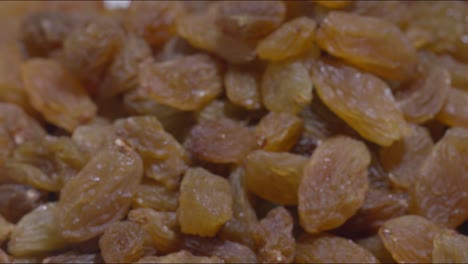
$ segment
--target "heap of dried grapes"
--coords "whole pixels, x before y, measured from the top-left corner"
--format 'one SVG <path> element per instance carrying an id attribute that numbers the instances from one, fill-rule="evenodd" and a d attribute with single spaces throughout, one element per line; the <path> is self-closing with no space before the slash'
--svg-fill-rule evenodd
<path id="1" fill-rule="evenodd" d="M 468 3 L 461 1 L 133 1 L 128 8 L 109 10 L 96 1 L 0 2 L 0 262 L 25 263 L 327 263 L 354 262 L 441 263 L 468 262 Z"/>

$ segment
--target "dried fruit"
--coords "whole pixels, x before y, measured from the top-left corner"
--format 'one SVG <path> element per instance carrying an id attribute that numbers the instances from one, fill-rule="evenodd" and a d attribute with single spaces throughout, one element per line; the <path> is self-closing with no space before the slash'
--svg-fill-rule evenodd
<path id="1" fill-rule="evenodd" d="M 298 201 L 298 189 L 303 173 L 303 169 L 309 159 L 299 155 L 288 153 L 280 153 L 268 152 L 261 150 L 257 150 L 248 154 L 244 162 L 246 186 L 249 191 L 269 201 L 284 205 L 296 205 Z"/>
<path id="2" fill-rule="evenodd" d="M 279 28 L 268 36 L 260 41 L 256 49 L 259 57 L 267 60 L 278 61 L 288 59 L 301 54 L 312 48 L 314 44 L 315 36 L 316 22 L 312 19 L 305 17 L 300 17 L 285 23 Z"/>
<path id="3" fill-rule="evenodd" d="M 455 126 L 468 127 L 468 91 L 466 91 L 454 88 L 449 88 L 446 100 L 441 110 L 436 117 L 439 121 L 447 125 L 451 126 Z"/>
<path id="4" fill-rule="evenodd" d="M 91 120 L 96 115 L 96 106 L 89 98 L 84 87 L 79 83 L 71 73 L 66 70 L 64 66 L 50 59 L 32 59 L 25 62 L 22 66 L 22 79 L 25 85 L 25 89 L 34 108 L 38 111 L 50 122 L 71 132 L 78 126 Z"/>
<path id="5" fill-rule="evenodd" d="M 4 219 L 2 215 L 0 215 L 0 245 L 2 245 L 4 241 L 8 240 L 12 231 L 14 230 L 15 226 L 7 221 L 8 220 Z"/>
<path id="6" fill-rule="evenodd" d="M 126 38 L 120 51 L 116 55 L 105 76 L 98 90 L 98 95 L 104 97 L 114 97 L 126 91 L 132 90 L 138 86 L 138 78 L 139 66 L 146 59 L 152 57 L 151 49 L 145 41 L 135 36 L 131 35 Z"/>
<path id="7" fill-rule="evenodd" d="M 58 214 L 59 224 L 62 236 L 68 241 L 75 242 L 80 242 L 90 239 L 99 235 L 111 224 L 117 221 L 123 217 L 129 208 L 133 194 L 134 194 L 143 174 L 143 166 L 142 161 L 138 154 L 128 147 L 120 140 L 116 140 L 116 145 L 110 148 L 103 150 L 91 159 L 78 175 L 67 182 L 61 190 L 60 199 L 58 203 Z"/>
<path id="8" fill-rule="evenodd" d="M 2 184 L 0 187 L 0 213 L 8 222 L 15 223 L 19 220 L 26 214 L 38 206 L 43 202 L 45 195 L 34 188 L 23 185 L 17 184 Z"/>
<path id="9" fill-rule="evenodd" d="M 389 252 L 388 252 L 378 234 L 372 236 L 360 239 L 359 239 L 355 242 L 360 246 L 366 249 L 370 252 L 382 263 L 395 263 L 395 262 Z"/>
<path id="10" fill-rule="evenodd" d="M 0 105 L 0 122 L 8 134 L 12 139 L 17 146 L 27 141 L 39 138 L 42 138 L 46 134 L 45 131 L 36 120 L 26 114 L 23 109 L 22 109 L 15 104 L 1 102 Z"/>
<path id="11" fill-rule="evenodd" d="M 432 259 L 433 263 L 463 263 L 468 262 L 468 252 L 465 250 L 468 246 L 468 237 L 464 235 L 458 234 L 456 232 L 449 230 L 444 230 L 439 233 L 434 237 L 433 244 Z"/>
<path id="12" fill-rule="evenodd" d="M 359 141 L 346 137 L 341 136 L 328 139 L 318 146 L 308 163 L 304 166 L 303 176 L 299 186 L 298 195 L 298 209 L 301 225 L 308 233 L 317 233 L 321 231 L 333 229 L 341 225 L 355 213 L 363 205 L 366 193 L 368 189 L 367 169 L 370 164 L 370 155 L 365 145 Z"/>
<path id="13" fill-rule="evenodd" d="M 175 1 L 132 1 L 124 17 L 124 25 L 127 31 L 137 35 L 145 39 L 146 42 L 153 47 L 158 47 L 165 43 L 176 31 L 176 20 L 184 14 L 182 3 Z"/>
<path id="14" fill-rule="evenodd" d="M 187 170 L 182 181 L 180 189 L 179 204 L 177 212 L 178 219 L 183 233 L 204 236 L 214 236 L 223 225 L 232 218 L 233 213 L 232 209 L 233 201 L 231 188 L 227 180 L 219 176 L 213 174 L 201 168 L 192 168 Z"/>
<path id="15" fill-rule="evenodd" d="M 366 249 L 356 244 L 351 240 L 327 234 L 323 234 L 318 236 L 305 236 L 299 239 L 298 243 L 296 245 L 296 256 L 294 262 L 299 263 L 331 263 L 329 262 L 338 263 L 378 263 L 379 261 Z"/>
<path id="16" fill-rule="evenodd" d="M 62 254 L 45 258 L 42 262 L 43 264 L 58 263 L 67 263 L 71 264 L 78 263 L 103 263 L 103 261 L 100 255 L 96 254 L 81 254 L 73 252 L 68 252 L 63 254 Z"/>
<path id="17" fill-rule="evenodd" d="M 172 60 L 158 63 L 147 62 L 140 73 L 139 80 L 140 84 L 149 97 L 159 103 L 173 107 L 180 110 L 198 110 L 215 98 L 222 92 L 222 80 L 219 66 L 216 60 L 207 55 L 202 54 L 198 54 Z"/>
<path id="18" fill-rule="evenodd" d="M 431 152 L 422 164 L 417 177 L 418 180 L 413 184 L 409 190 L 412 200 L 412 205 L 410 208 L 410 212 L 423 216 L 436 223 L 450 227 L 455 227 L 461 224 L 468 219 L 468 196 L 465 187 L 468 183 L 467 175 L 468 171 L 467 163 L 468 159 L 468 129 L 462 128 L 452 128 L 447 130 L 443 138 L 436 143 Z"/>
<path id="19" fill-rule="evenodd" d="M 441 229 L 440 227 L 422 217 L 413 215 L 407 215 L 392 219 L 383 224 L 379 231 L 379 235 L 383 242 L 386 248 L 391 254 L 393 258 L 399 263 L 429 263 L 432 259 L 432 242 L 434 237 Z"/>
<path id="20" fill-rule="evenodd" d="M 162 185 L 146 183 L 137 186 L 137 189 L 132 199 L 132 208 L 149 208 L 153 209 L 157 211 L 176 211 L 177 207 L 177 202 L 179 194 L 178 192 L 170 190 Z"/>
<path id="21" fill-rule="evenodd" d="M 185 250 L 180 251 L 163 256 L 158 257 L 154 256 L 145 257 L 134 263 L 139 263 L 143 264 L 148 263 L 225 263 L 220 258 L 213 256 L 212 257 L 196 256 Z"/>
<path id="22" fill-rule="evenodd" d="M 283 112 L 279 113 L 275 112 L 270 112 L 259 121 L 255 130 L 258 145 L 262 146 L 265 151 L 289 151 L 296 144 L 300 137 L 303 130 L 303 121 L 299 118 L 292 114 Z"/>
<path id="23" fill-rule="evenodd" d="M 464 89 L 464 90 L 468 90 L 468 76 L 466 73 L 468 70 L 468 66 L 467 64 L 457 60 L 449 55 L 436 55 L 432 53 L 428 52 L 420 52 L 419 60 L 422 65 L 431 65 L 435 64 L 442 67 L 449 72 L 452 86 Z"/>
<path id="24" fill-rule="evenodd" d="M 94 154 L 107 147 L 112 145 L 116 138 L 115 132 L 112 125 L 106 122 L 96 122 L 98 123 L 93 123 L 79 126 L 73 131 L 72 138 L 81 149 L 89 154 Z"/>
<path id="25" fill-rule="evenodd" d="M 296 60 L 288 60 L 290 61 L 276 62 L 271 62 L 267 67 L 263 75 L 261 83 L 261 93 L 264 106 L 269 110 L 273 112 L 288 112 L 294 114 L 299 113 L 306 105 L 310 104 L 312 97 L 312 83 L 307 69 L 303 62 Z"/>
<path id="26" fill-rule="evenodd" d="M 188 140 L 187 147 L 191 154 L 195 156 L 198 159 L 215 163 L 240 163 L 250 150 L 251 151 L 255 146 L 255 137 L 253 132 L 248 128 L 236 122 L 226 118 L 204 121 L 192 128 Z"/>
<path id="27" fill-rule="evenodd" d="M 333 9 L 338 9 L 345 8 L 351 5 L 353 2 L 349 0 L 338 0 L 334 1 L 320 0 L 315 0 L 316 3 L 325 7 Z"/>
<path id="28" fill-rule="evenodd" d="M 406 189 L 415 182 L 417 181 L 418 173 L 419 168 L 431 151 L 434 144 L 432 139 L 427 129 L 420 126 L 413 125 L 411 134 L 394 143 L 390 147 L 382 148 L 380 150 L 380 160 L 385 170 L 390 173 L 390 179 L 395 185 Z"/>
<path id="29" fill-rule="evenodd" d="M 69 245 L 61 236 L 57 220 L 55 216 L 59 207 L 54 203 L 47 203 L 49 204 L 42 205 L 24 216 L 17 224 L 11 235 L 11 237 L 8 243 L 8 252 L 17 257 L 24 257 L 28 256 L 41 255 L 47 252 L 51 252 L 65 248 Z"/>
<path id="30" fill-rule="evenodd" d="M 101 255 L 106 263 L 128 263 L 137 261 L 143 257 L 144 252 L 143 229 L 137 223 L 127 221 L 113 223 L 107 227 L 99 240 L 99 244 L 101 251 Z"/>
<path id="31" fill-rule="evenodd" d="M 155 116 L 140 116 L 138 117 L 132 117 L 115 121 L 114 126 L 117 136 L 125 141 L 139 153 L 144 163 L 145 176 L 155 180 L 159 183 L 170 189 L 176 188 L 179 184 L 180 177 L 188 166 L 188 157 L 185 151 L 182 147 L 171 135 L 164 131 L 162 126 Z"/>
<path id="32" fill-rule="evenodd" d="M 316 34 L 316 39 L 320 48 L 358 68 L 370 72 L 387 79 L 402 81 L 408 79 L 414 72 L 417 59 L 415 50 L 409 41 L 405 36 L 397 27 L 382 19 L 371 17 L 361 16 L 354 14 L 334 11 L 329 13 L 322 23 Z"/>
<path id="33" fill-rule="evenodd" d="M 256 72 L 253 72 L 241 69 L 240 67 L 230 66 L 227 71 L 224 77 L 224 85 L 226 90 L 226 94 L 229 100 L 233 103 L 240 106 L 250 110 L 255 110 L 261 108 L 261 101 L 259 87 L 260 83 L 259 76 Z"/>
<path id="34" fill-rule="evenodd" d="M 400 111 L 388 85 L 376 77 L 370 74 L 361 72 L 351 67 L 343 65 L 333 61 L 327 60 L 328 61 L 320 60 L 313 68 L 312 79 L 318 94 L 320 98 L 329 108 L 362 136 L 368 140 L 383 146 L 389 146 L 395 141 L 406 135 L 410 131 Z"/>

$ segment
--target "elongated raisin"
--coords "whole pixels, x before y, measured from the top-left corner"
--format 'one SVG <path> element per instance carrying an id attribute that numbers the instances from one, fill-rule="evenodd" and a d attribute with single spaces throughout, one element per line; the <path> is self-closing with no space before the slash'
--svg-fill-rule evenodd
<path id="1" fill-rule="evenodd" d="M 396 80 L 407 80 L 414 72 L 416 64 L 416 53 L 410 42 L 400 30 L 395 26 L 380 18 L 366 17 L 348 13 L 333 11 L 324 20 L 317 32 L 316 38 L 319 46 L 331 54 L 335 56 L 343 59 L 355 67 L 365 70 L 387 79 Z"/>
<path id="2" fill-rule="evenodd" d="M 314 233 L 335 228 L 341 225 L 355 213 L 363 205 L 366 193 L 368 189 L 367 169 L 370 163 L 370 155 L 368 150 L 364 144 L 356 140 L 341 136 L 328 139 L 321 144 L 314 152 L 310 160 L 305 166 L 302 179 L 299 186 L 298 195 L 298 208 L 301 225 L 307 232 Z"/>
<path id="3" fill-rule="evenodd" d="M 93 154 L 98 152 L 102 149 L 112 145 L 116 138 L 114 129 L 112 125 L 106 122 L 96 122 L 98 123 L 93 123 L 79 126 L 73 131 L 72 138 L 77 144 L 81 149 L 89 154 Z"/>
<path id="4" fill-rule="evenodd" d="M 0 122 L 3 124 L 6 131 L 10 136 L 13 140 L 16 145 L 19 145 L 26 141 L 41 138 L 46 134 L 45 131 L 37 121 L 24 112 L 25 111 L 16 104 L 6 103 L 1 102 L 0 105 Z"/>
<path id="5" fill-rule="evenodd" d="M 149 183 L 139 184 L 135 194 L 132 199 L 132 208 L 149 208 L 153 209 L 157 211 L 176 211 L 177 207 L 177 202 L 179 193 L 175 191 L 169 189 L 162 185 Z"/>
<path id="6" fill-rule="evenodd" d="M 100 235 L 112 223 L 117 221 L 123 217 L 131 204 L 131 199 L 143 175 L 143 164 L 141 159 L 138 154 L 128 147 L 120 140 L 116 140 L 116 145 L 100 152 L 90 160 L 86 166 L 73 178 L 65 184 L 61 191 L 60 199 L 58 203 L 58 214 L 59 224 L 62 236 L 68 241 L 79 242 L 87 240 Z"/>
<path id="7" fill-rule="evenodd" d="M 226 222 L 231 219 L 233 214 L 232 209 L 233 202 L 232 197 L 232 192 L 228 181 L 221 177 L 213 174 L 201 168 L 192 168 L 186 172 L 181 184 L 179 200 L 179 207 L 177 211 L 178 219 L 181 227 L 181 231 L 186 234 L 192 234 L 202 236 L 214 236 L 222 226 Z"/>
<path id="8" fill-rule="evenodd" d="M 380 237 L 377 234 L 372 236 L 356 240 L 356 243 L 360 246 L 366 249 L 370 252 L 382 263 L 395 263 L 391 255 L 385 247 Z"/>
<path id="9" fill-rule="evenodd" d="M 434 237 L 433 244 L 432 259 L 433 263 L 463 263 L 468 262 L 468 252 L 465 250 L 468 246 L 468 237 L 464 235 L 458 234 L 454 231 L 450 230 L 444 230 L 439 233 Z"/>
<path id="10" fill-rule="evenodd" d="M 230 66 L 227 71 L 224 78 L 224 85 L 226 90 L 226 94 L 228 98 L 231 102 L 235 104 L 243 107 L 247 109 L 252 110 L 261 108 L 261 101 L 259 88 L 260 82 L 260 78 L 258 73 L 245 70 L 239 67 Z"/>
<path id="11" fill-rule="evenodd" d="M 57 62 L 49 59 L 32 59 L 25 62 L 22 66 L 22 77 L 26 91 L 34 108 L 38 111 L 50 122 L 71 132 L 79 125 L 90 121 L 95 115 L 97 110 L 96 106 L 89 97 L 85 89 L 65 67 Z"/>
<path id="12" fill-rule="evenodd" d="M 289 151 L 296 144 L 300 137 L 303 129 L 303 121 L 294 115 L 287 113 L 270 112 L 264 117 L 260 121 L 257 125 L 255 132 L 257 139 L 257 144 L 263 147 L 264 150 L 269 151 Z"/>
<path id="13" fill-rule="evenodd" d="M 0 213 L 4 218 L 10 222 L 15 223 L 19 220 L 26 214 L 41 204 L 42 204 L 45 199 L 45 194 L 33 188 L 24 185 L 16 184 L 2 184 L 0 187 Z"/>
<path id="14" fill-rule="evenodd" d="M 441 110 L 436 117 L 439 121 L 447 125 L 451 126 L 455 126 L 468 127 L 468 92 L 460 89 L 453 88 L 449 88 L 446 100 Z"/>

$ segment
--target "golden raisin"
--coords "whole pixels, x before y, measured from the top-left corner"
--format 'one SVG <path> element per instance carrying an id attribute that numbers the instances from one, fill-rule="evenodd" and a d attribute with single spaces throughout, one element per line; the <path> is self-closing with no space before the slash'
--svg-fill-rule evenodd
<path id="1" fill-rule="evenodd" d="M 289 151 L 296 144 L 300 137 L 303 130 L 303 121 L 299 118 L 292 114 L 283 112 L 278 113 L 276 112 L 270 112 L 259 121 L 255 130 L 257 140 L 257 144 L 267 151 Z"/>

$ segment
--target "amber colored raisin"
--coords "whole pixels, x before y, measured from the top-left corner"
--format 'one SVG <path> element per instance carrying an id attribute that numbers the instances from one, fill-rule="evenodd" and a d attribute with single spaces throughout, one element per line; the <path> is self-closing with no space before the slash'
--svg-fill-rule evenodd
<path id="1" fill-rule="evenodd" d="M 468 237 L 464 235 L 458 234 L 454 231 L 450 230 L 443 230 L 435 236 L 433 241 L 432 262 L 435 263 L 464 263 L 468 262 L 468 251 L 466 250 L 468 247 Z"/>
<path id="2" fill-rule="evenodd" d="M 245 180 L 245 171 L 241 168 L 237 168 L 232 171 L 229 177 L 229 180 L 233 196 L 233 217 L 227 222 L 224 225 L 220 231 L 219 235 L 222 239 L 229 240 L 243 244 L 254 250 L 256 247 L 253 236 L 258 224 L 258 219 L 255 211 L 249 199 L 249 193 L 247 192 Z"/>
<path id="3" fill-rule="evenodd" d="M 87 263 L 91 264 L 98 263 L 103 263 L 104 261 L 99 254 L 81 254 L 73 252 L 66 252 L 66 253 L 49 257 L 45 258 L 42 262 L 43 264 L 60 263 L 68 264 L 81 263 Z"/>
<path id="4" fill-rule="evenodd" d="M 435 116 L 442 108 L 451 85 L 450 76 L 449 72 L 443 68 L 438 66 L 432 66 L 432 67 L 424 71 L 407 87 L 403 90 L 397 92 L 395 96 L 399 106 L 407 120 L 416 123 L 423 123 L 435 117 Z"/>
<path id="5" fill-rule="evenodd" d="M 187 170 L 182 181 L 180 189 L 179 204 L 177 212 L 178 219 L 183 233 L 204 236 L 214 236 L 225 223 L 232 218 L 233 214 L 232 208 L 233 204 L 232 192 L 228 181 L 222 177 L 212 174 L 204 169 L 200 168 L 192 168 Z"/>
<path id="6" fill-rule="evenodd" d="M 269 152 L 261 150 L 257 150 L 248 154 L 244 162 L 246 182 L 247 189 L 262 198 L 283 205 L 296 205 L 298 201 L 298 189 L 303 173 L 303 169 L 308 160 L 307 158 L 299 155 L 288 153 L 281 153 Z"/>
<path id="7" fill-rule="evenodd" d="M 23 185 L 17 184 L 2 184 L 0 187 L 0 213 L 8 222 L 15 223 L 19 220 L 26 214 L 38 206 L 44 201 L 45 195 L 34 188 Z"/>
<path id="8" fill-rule="evenodd" d="M 58 226 L 58 222 L 55 216 L 58 209 L 56 203 L 47 203 L 49 204 L 42 205 L 24 216 L 17 224 L 11 235 L 8 245 L 8 252 L 15 256 L 20 257 L 39 255 L 43 254 L 46 252 L 51 252 L 68 247 L 68 243 L 62 238 Z"/>
<path id="9" fill-rule="evenodd" d="M 322 60 L 317 63 L 313 69 L 312 78 L 317 92 L 321 100 L 337 115 L 353 128 L 362 136 L 368 140 L 383 146 L 388 146 L 408 133 L 410 130 L 392 94 L 389 86 L 383 81 L 371 74 L 361 72 L 351 67 L 329 60 L 326 61 Z"/>
<path id="10" fill-rule="evenodd" d="M 42 138 L 46 134 L 45 131 L 37 121 L 24 112 L 24 110 L 17 105 L 12 103 L 0 102 L 0 123 L 2 123 L 6 131 L 10 136 L 13 140 L 16 145 L 20 145 L 24 142 L 35 139 Z"/>
<path id="11" fill-rule="evenodd" d="M 3 245 L 3 242 L 9 239 L 11 232 L 14 230 L 15 226 L 7 221 L 1 214 L 0 216 L 0 245 Z"/>
<path id="12" fill-rule="evenodd" d="M 220 27 L 222 31 L 234 37 L 249 39 L 258 39 L 264 37 L 281 25 L 285 17 L 286 8 L 282 1 L 222 1 L 219 6 L 216 23 Z"/>
<path id="13" fill-rule="evenodd" d="M 396 142 L 390 146 L 380 149 L 380 160 L 383 167 L 389 174 L 391 180 L 395 185 L 406 189 L 416 181 L 417 181 L 417 173 L 420 167 L 426 158 L 430 153 L 434 144 L 430 134 L 426 128 L 420 126 L 412 125 L 412 133 Z"/>
<path id="14" fill-rule="evenodd" d="M 138 85 L 138 78 L 139 66 L 145 59 L 150 58 L 152 54 L 149 46 L 144 40 L 130 34 L 123 43 L 122 49 L 116 54 L 112 63 L 106 73 L 98 90 L 98 95 L 104 97 L 113 97 L 119 94 L 137 87 Z"/>
<path id="15" fill-rule="evenodd" d="M 382 19 L 370 17 L 360 16 L 355 14 L 333 11 L 324 20 L 317 32 L 316 39 L 319 46 L 331 54 L 346 61 L 352 65 L 363 70 L 368 71 L 384 78 L 394 80 L 407 80 L 414 72 L 417 58 L 415 50 L 409 41 L 405 36 L 397 27 Z"/>
<path id="16" fill-rule="evenodd" d="M 184 14 L 184 10 L 182 4 L 176 1 L 132 1 L 124 17 L 124 25 L 127 31 L 137 35 L 145 39 L 145 41 L 153 47 L 157 47 L 166 42 L 176 31 L 176 22 L 178 18 Z"/>
<path id="17" fill-rule="evenodd" d="M 128 263 L 137 261 L 143 256 L 144 252 L 143 229 L 136 223 L 128 221 L 123 221 L 121 222 L 116 222 L 108 226 L 99 240 L 99 244 L 101 251 L 101 255 L 106 263 Z"/>
<path id="18" fill-rule="evenodd" d="M 168 188 L 172 189 L 176 188 L 179 184 L 180 177 L 188 166 L 188 155 L 182 147 L 169 133 L 165 132 L 160 122 L 153 116 L 136 116 L 117 120 L 114 125 L 117 136 L 124 140 L 140 154 L 145 166 L 145 176 L 155 180 Z"/>
<path id="19" fill-rule="evenodd" d="M 455 126 L 468 127 L 468 91 L 463 90 L 454 88 L 449 88 L 446 100 L 441 110 L 436 117 L 438 121 L 450 126 Z"/>
<path id="20" fill-rule="evenodd" d="M 314 0 L 316 3 L 325 7 L 333 9 L 340 9 L 345 8 L 350 6 L 353 2 L 349 0 L 336 0 L 332 1 L 324 0 Z"/>
<path id="21" fill-rule="evenodd" d="M 386 221 L 379 230 L 379 235 L 383 242 L 386 248 L 391 254 L 394 259 L 399 263 L 429 263 L 432 259 L 433 239 L 437 233 L 442 229 L 439 226 L 422 217 L 413 215 L 406 215 Z"/>
<path id="22" fill-rule="evenodd" d="M 382 263 L 395 263 L 395 262 L 390 254 L 385 247 L 380 237 L 377 234 L 372 236 L 364 238 L 359 239 L 355 241 L 358 245 L 366 249 L 370 252 Z"/>
<path id="23" fill-rule="evenodd" d="M 20 38 L 25 46 L 30 56 L 46 56 L 51 52 L 62 47 L 63 41 L 74 28 L 74 22 L 71 16 L 59 12 L 47 11 L 34 13 L 26 17 L 23 21 L 20 31 Z"/>
<path id="24" fill-rule="evenodd" d="M 290 61 L 276 62 L 271 62 L 267 67 L 263 75 L 261 83 L 261 93 L 264 106 L 270 111 L 279 112 L 288 112 L 294 114 L 299 113 L 306 105 L 310 104 L 312 97 L 312 82 L 306 67 L 303 62 L 296 60 L 288 60 Z"/>
<path id="25" fill-rule="evenodd" d="M 142 177 L 143 173 L 143 163 L 139 155 L 118 139 L 113 147 L 103 150 L 93 157 L 81 171 L 75 177 L 68 181 L 62 189 L 58 205 L 58 214 L 59 224 L 62 236 L 69 241 L 76 242 L 81 242 L 100 235 L 112 223 L 117 221 L 123 217 L 131 204 L 131 200 Z"/>
<path id="26" fill-rule="evenodd" d="M 143 264 L 150 263 L 224 263 L 224 261 L 217 257 L 213 256 L 208 257 L 200 256 L 196 256 L 185 250 L 180 251 L 163 256 L 153 256 L 145 257 L 134 263 L 139 263 Z"/>
<path id="27" fill-rule="evenodd" d="M 260 58 L 268 60 L 276 61 L 288 59 L 303 53 L 309 49 L 311 49 L 314 43 L 315 37 L 316 22 L 312 19 L 305 17 L 300 17 L 287 22 L 268 36 L 259 42 L 256 50 Z"/>
<path id="28" fill-rule="evenodd" d="M 335 228 L 341 225 L 354 214 L 363 204 L 368 187 L 367 170 L 370 163 L 370 155 L 368 150 L 362 142 L 347 137 L 341 136 L 328 139 L 318 146 L 311 158 L 305 166 L 302 179 L 299 186 L 298 195 L 298 208 L 301 225 L 307 232 L 314 233 Z"/>
<path id="29" fill-rule="evenodd" d="M 67 137 L 58 137 L 46 136 L 45 138 L 29 141 L 24 143 L 15 149 L 13 156 L 14 163 L 7 164 L 5 173 L 10 173 L 12 178 L 20 177 L 22 182 L 42 190 L 51 191 L 59 191 L 67 181 L 76 175 L 86 164 L 89 158 L 87 154 L 82 151 L 74 141 Z M 28 168 L 27 165 L 33 166 L 33 168 Z M 34 168 L 39 169 L 37 173 Z"/>
<path id="30" fill-rule="evenodd" d="M 139 78 L 140 85 L 150 98 L 161 104 L 167 105 L 182 110 L 198 110 L 215 98 L 222 92 L 222 80 L 219 66 L 217 61 L 208 55 L 202 54 L 198 54 L 158 63 L 148 62 L 144 64 L 140 73 Z"/>
<path id="31" fill-rule="evenodd" d="M 296 245 L 296 256 L 294 262 L 297 263 L 372 263 L 377 263 L 379 262 L 373 254 L 364 248 L 358 245 L 351 240 L 327 234 L 323 234 L 318 236 L 307 236 L 300 238 Z"/>
<path id="32" fill-rule="evenodd" d="M 179 245 L 180 240 L 179 227 L 176 212 L 159 212 L 149 208 L 140 208 L 131 210 L 128 215 L 128 220 L 140 224 L 145 232 L 149 235 L 152 244 L 157 251 L 161 253 L 169 253 L 174 251 Z"/>
<path id="33" fill-rule="evenodd" d="M 79 126 L 73 131 L 72 138 L 81 149 L 91 155 L 96 153 L 107 146 L 111 146 L 115 139 L 116 139 L 115 132 L 112 125 L 106 122 L 96 122 L 98 123 L 93 123 Z"/>
<path id="34" fill-rule="evenodd" d="M 260 262 L 267 263 L 292 263 L 295 255 L 295 241 L 292 233 L 293 225 L 293 219 L 288 211 L 283 207 L 277 207 L 269 212 L 264 219 L 260 221 L 254 236 L 259 249 L 258 256 Z"/>
<path id="35" fill-rule="evenodd" d="M 179 36 L 173 36 L 160 48 L 154 56 L 156 62 L 166 61 L 178 58 L 181 58 L 185 56 L 190 55 L 197 53 L 197 50 L 190 45 L 186 40 Z"/>
<path id="36" fill-rule="evenodd" d="M 120 25 L 112 18 L 102 18 L 94 19 L 84 25 L 71 33 L 65 40 L 63 46 L 66 64 L 84 83 L 87 90 L 93 94 L 95 93 L 99 83 L 103 77 L 104 73 L 111 63 L 115 56 L 121 48 L 124 40 L 124 32 Z"/>
<path id="37" fill-rule="evenodd" d="M 226 90 L 226 94 L 229 100 L 233 103 L 240 106 L 250 110 L 255 110 L 261 108 L 260 87 L 260 79 L 259 74 L 253 71 L 246 70 L 240 67 L 230 66 L 227 71 L 224 77 L 224 85 Z"/>
<path id="38" fill-rule="evenodd" d="M 452 128 L 447 131 L 442 139 L 436 143 L 431 152 L 422 164 L 417 177 L 417 181 L 411 187 L 409 191 L 411 195 L 412 201 L 411 212 L 421 215 L 436 223 L 450 227 L 455 227 L 461 224 L 468 219 L 468 196 L 466 190 L 468 183 L 467 173 L 468 169 L 466 165 L 468 161 L 468 129 L 462 128 Z"/>
<path id="39" fill-rule="evenodd" d="M 237 163 L 241 162 L 248 152 L 252 150 L 255 146 L 255 137 L 253 131 L 246 127 L 232 120 L 225 118 L 221 119 L 204 121 L 192 128 L 188 140 L 188 149 L 192 155 L 201 160 L 217 163 Z"/>
<path id="40" fill-rule="evenodd" d="M 175 191 L 169 189 L 161 185 L 157 184 L 146 183 L 138 185 L 136 192 L 132 199 L 132 208 L 149 208 L 153 209 L 157 211 L 175 211 L 177 208 L 177 202 L 179 193 Z"/>
<path id="41" fill-rule="evenodd" d="M 419 56 L 420 64 L 427 66 L 434 64 L 441 66 L 449 72 L 451 79 L 451 85 L 455 87 L 461 88 L 468 91 L 468 76 L 466 73 L 468 70 L 468 64 L 461 62 L 449 55 L 444 54 L 442 55 L 438 55 L 428 52 L 420 52 Z"/>
<path id="42" fill-rule="evenodd" d="M 278 113 L 276 112 L 270 112 L 260 120 L 256 127 L 255 132 L 257 140 L 257 144 L 267 151 L 289 151 L 296 144 L 300 137 L 303 130 L 303 121 L 299 118 L 292 114 L 283 112 Z"/>
<path id="43" fill-rule="evenodd" d="M 408 198 L 405 192 L 393 192 L 386 189 L 370 189 L 367 194 L 363 204 L 359 210 L 339 228 L 339 234 L 348 237 L 361 237 L 375 234 L 383 223 L 387 220 L 406 214 L 408 209 Z"/>
<path id="44" fill-rule="evenodd" d="M 87 94 L 85 89 L 64 66 L 50 59 L 32 59 L 25 62 L 22 66 L 22 77 L 26 91 L 34 108 L 41 113 L 50 122 L 71 132 L 78 126 L 91 120 L 96 114 L 96 106 Z"/>
<path id="45" fill-rule="evenodd" d="M 352 13 L 355 13 L 359 15 L 374 17 L 378 18 L 383 19 L 399 27 L 399 28 L 403 28 L 408 23 L 411 18 L 412 14 L 411 10 L 408 6 L 408 1 L 402 1 L 391 0 L 387 1 L 353 1 Z"/>

